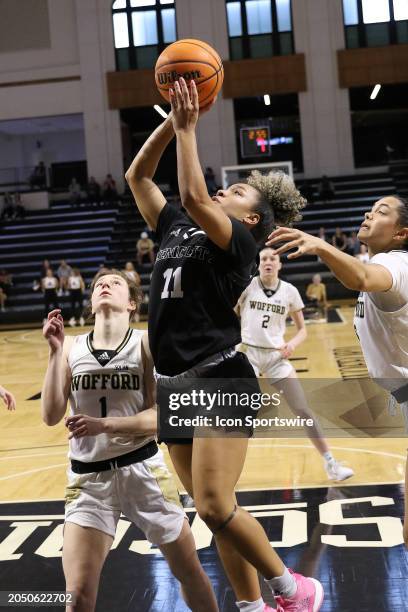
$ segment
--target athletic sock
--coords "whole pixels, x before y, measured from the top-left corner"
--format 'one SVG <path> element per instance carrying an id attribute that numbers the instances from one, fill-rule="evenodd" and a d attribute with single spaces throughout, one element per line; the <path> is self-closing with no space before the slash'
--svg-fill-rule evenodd
<path id="1" fill-rule="evenodd" d="M 334 458 L 331 452 L 332 451 L 328 451 L 324 453 L 323 452 L 323 457 L 325 461 L 329 462 L 334 461 Z"/>
<path id="2" fill-rule="evenodd" d="M 248 601 L 244 601 L 236 602 L 236 604 L 237 608 L 243 612 L 263 612 L 264 610 L 264 606 L 265 606 L 262 596 L 261 598 L 255 601 L 250 602 Z"/>
<path id="3" fill-rule="evenodd" d="M 282 576 L 273 578 L 265 581 L 270 587 L 273 591 L 275 595 L 279 595 L 286 599 L 294 596 L 297 590 L 296 580 L 286 567 Z"/>

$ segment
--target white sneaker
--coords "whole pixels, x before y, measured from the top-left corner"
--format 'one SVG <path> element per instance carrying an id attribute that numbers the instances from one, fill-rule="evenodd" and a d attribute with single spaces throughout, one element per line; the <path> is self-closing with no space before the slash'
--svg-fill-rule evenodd
<path id="1" fill-rule="evenodd" d="M 69 321 L 69 325 L 72 327 L 74 327 L 76 325 L 76 321 L 74 317 L 71 317 Z"/>
<path id="2" fill-rule="evenodd" d="M 80 326 L 84 326 L 85 324 L 85 322 L 84 317 L 81 316 L 79 320 L 79 322 Z"/>
<path id="3" fill-rule="evenodd" d="M 354 476 L 354 471 L 350 468 L 343 465 L 339 462 L 334 459 L 329 461 L 325 461 L 325 469 L 329 479 L 337 481 L 343 481 L 353 476 Z"/>
<path id="4" fill-rule="evenodd" d="M 57 294 L 59 297 L 63 296 L 63 292 L 62 289 L 58 289 Z"/>

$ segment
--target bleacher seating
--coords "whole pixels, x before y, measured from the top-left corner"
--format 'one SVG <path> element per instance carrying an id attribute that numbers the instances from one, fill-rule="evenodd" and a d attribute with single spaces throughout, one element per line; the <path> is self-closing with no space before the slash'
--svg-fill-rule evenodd
<path id="1" fill-rule="evenodd" d="M 136 262 L 136 242 L 146 226 L 131 197 L 123 198 L 121 205 L 115 204 L 104 207 L 82 206 L 73 209 L 65 200 L 53 202 L 50 210 L 43 210 L 30 213 L 23 220 L 4 222 L 1 231 L 0 254 L 0 268 L 4 268 L 13 275 L 14 285 L 7 304 L 7 311 L 0 314 L 0 323 L 10 321 L 41 321 L 43 302 L 41 291 L 33 292 L 32 281 L 38 277 L 43 259 L 49 259 L 55 272 L 61 259 L 66 259 L 70 265 L 78 267 L 88 284 L 101 264 L 122 269 L 127 261 Z M 308 180 L 314 191 L 314 202 L 309 204 L 303 212 L 303 218 L 299 225 L 300 229 L 317 235 L 320 227 L 324 227 L 329 241 L 337 226 L 348 234 L 359 229 L 364 214 L 378 198 L 395 193 L 406 196 L 408 192 L 408 163 L 392 165 L 389 173 L 358 175 L 331 178 L 335 188 L 335 198 L 325 202 L 318 199 L 318 186 L 320 179 Z M 293 261 L 283 259 L 283 277 L 297 286 L 303 295 L 306 287 L 314 273 L 320 273 L 327 286 L 329 300 L 356 296 L 338 282 L 324 264 L 314 256 L 305 256 Z M 148 295 L 152 265 L 147 263 L 139 270 L 144 293 Z M 68 305 L 68 297 L 61 297 L 61 305 Z"/>

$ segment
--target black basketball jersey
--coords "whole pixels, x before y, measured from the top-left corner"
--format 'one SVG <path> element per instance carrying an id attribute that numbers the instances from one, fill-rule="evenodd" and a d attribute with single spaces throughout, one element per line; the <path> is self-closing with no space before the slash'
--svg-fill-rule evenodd
<path id="1" fill-rule="evenodd" d="M 149 342 L 156 369 L 159 373 L 172 376 L 187 370 L 209 356 L 241 342 L 239 321 L 233 309 L 239 297 L 250 281 L 256 270 L 255 261 L 257 251 L 256 242 L 248 229 L 239 221 L 232 219 L 232 239 L 228 250 L 223 250 L 214 244 L 186 213 L 166 203 L 159 216 L 156 232 L 160 246 L 155 263 L 151 280 L 149 306 Z"/>

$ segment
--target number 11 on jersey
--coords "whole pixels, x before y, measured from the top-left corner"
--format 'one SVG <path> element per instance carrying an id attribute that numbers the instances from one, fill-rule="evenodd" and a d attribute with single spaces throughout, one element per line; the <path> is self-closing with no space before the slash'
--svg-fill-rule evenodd
<path id="1" fill-rule="evenodd" d="M 181 288 L 181 274 L 182 268 L 180 267 L 175 268 L 177 269 L 169 268 L 162 274 L 165 280 L 164 288 L 161 294 L 161 299 L 172 298 L 182 298 L 184 294 Z M 170 282 L 173 278 L 173 290 L 169 291 Z"/>

